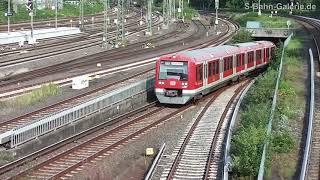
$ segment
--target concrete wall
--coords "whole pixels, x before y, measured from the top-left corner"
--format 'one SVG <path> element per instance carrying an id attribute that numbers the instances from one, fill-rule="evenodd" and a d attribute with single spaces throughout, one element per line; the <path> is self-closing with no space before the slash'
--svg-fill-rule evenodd
<path id="1" fill-rule="evenodd" d="M 269 28 L 251 29 L 247 28 L 246 30 L 251 32 L 252 33 L 252 37 L 259 37 L 276 38 L 286 38 L 294 31 L 293 29 L 281 28 Z"/>
<path id="2" fill-rule="evenodd" d="M 102 123 L 111 121 L 113 117 L 114 118 L 120 115 L 122 115 L 131 111 L 137 109 L 142 106 L 155 99 L 153 83 L 151 87 L 150 84 L 147 84 L 146 91 L 135 95 L 130 98 L 124 100 L 104 110 L 99 114 L 93 115 L 81 120 L 75 122 L 57 130 L 49 134 L 47 134 L 20 146 L 15 149 L 9 150 L 17 157 L 21 157 L 53 144 L 93 127 Z"/>

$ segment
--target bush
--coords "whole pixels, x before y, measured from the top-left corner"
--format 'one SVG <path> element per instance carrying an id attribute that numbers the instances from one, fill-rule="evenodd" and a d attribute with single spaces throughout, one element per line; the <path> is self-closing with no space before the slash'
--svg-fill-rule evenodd
<path id="1" fill-rule="evenodd" d="M 249 12 L 251 13 L 247 13 L 241 16 L 237 16 L 234 20 L 238 21 L 242 27 L 246 27 L 246 26 L 247 21 L 257 21 L 261 22 L 263 28 L 287 28 L 287 18 L 277 16 L 269 17 L 269 15 L 265 14 L 258 16 L 257 12 Z M 296 25 L 294 24 L 291 26 L 293 27 Z"/>
<path id="2" fill-rule="evenodd" d="M 239 43 L 248 42 L 253 40 L 252 35 L 252 33 L 243 29 L 239 29 L 241 30 L 239 31 L 238 32 L 235 36 L 234 35 L 232 41 L 233 45 L 235 43 Z"/>
<path id="3" fill-rule="evenodd" d="M 294 141 L 292 133 L 291 133 L 288 131 L 277 131 L 273 133 L 272 138 L 272 150 L 276 152 L 277 153 L 285 153 L 289 152 L 293 149 L 295 145 L 295 141 Z"/>
<path id="4" fill-rule="evenodd" d="M 233 162 L 233 172 L 238 176 L 256 176 L 258 173 L 261 155 L 263 148 L 266 133 L 265 131 L 265 127 L 261 128 L 257 128 L 253 126 L 249 126 L 248 128 L 242 129 L 238 131 L 234 134 L 232 139 L 231 150 Z"/>

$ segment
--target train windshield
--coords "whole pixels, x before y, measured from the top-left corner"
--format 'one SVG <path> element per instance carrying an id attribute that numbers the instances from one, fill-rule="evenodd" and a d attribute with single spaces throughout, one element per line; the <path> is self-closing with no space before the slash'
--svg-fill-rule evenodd
<path id="1" fill-rule="evenodd" d="M 183 62 L 165 61 L 161 61 L 160 64 L 160 70 L 159 79 L 162 80 L 171 79 L 184 80 L 188 80 L 188 62 Z"/>

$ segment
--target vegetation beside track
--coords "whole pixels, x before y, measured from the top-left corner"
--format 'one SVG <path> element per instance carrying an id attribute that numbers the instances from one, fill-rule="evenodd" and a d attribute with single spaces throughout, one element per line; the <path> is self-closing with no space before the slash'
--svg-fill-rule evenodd
<path id="1" fill-rule="evenodd" d="M 43 85 L 42 87 L 31 92 L 14 98 L 1 102 L 2 106 L 7 107 L 22 107 L 31 105 L 38 102 L 44 101 L 48 97 L 56 95 L 60 93 L 60 87 L 54 84 Z"/>
<path id="2" fill-rule="evenodd" d="M 294 178 L 299 160 L 299 143 L 298 145 L 299 137 L 299 125 L 302 124 L 304 118 L 305 100 L 306 88 L 304 88 L 305 84 L 304 75 L 306 72 L 302 67 L 304 66 L 303 59 L 300 54 L 302 47 L 301 39 L 297 38 L 292 39 L 287 48 L 284 58 L 283 71 L 283 75 L 280 82 L 278 98 L 277 110 L 275 113 L 275 120 L 273 125 L 272 142 L 271 151 L 269 151 L 272 164 L 268 175 L 271 179 L 273 174 L 277 174 L 282 179 L 294 179 Z"/>
<path id="3" fill-rule="evenodd" d="M 232 40 L 232 44 L 238 43 L 242 43 L 251 41 L 253 40 L 252 35 L 252 33 L 243 29 L 240 29 L 235 36 L 233 36 Z"/>
<path id="4" fill-rule="evenodd" d="M 302 68 L 303 64 L 299 55 L 299 50 L 301 47 L 300 39 L 294 38 L 286 49 L 283 67 L 283 74 L 280 83 L 278 97 L 278 103 L 276 108 L 271 137 L 266 136 L 266 128 L 269 121 L 271 105 L 275 86 L 276 78 L 278 73 L 277 69 L 280 62 L 282 47 L 277 49 L 275 61 L 270 66 L 266 72 L 260 77 L 249 91 L 243 102 L 240 112 L 240 120 L 237 128 L 232 138 L 231 155 L 233 162 L 233 176 L 240 177 L 256 177 L 258 173 L 264 144 L 266 139 L 270 138 L 271 144 L 268 149 L 266 165 L 266 176 L 272 177 L 275 168 L 278 175 L 285 179 L 292 178 L 295 172 L 298 159 L 298 150 L 297 135 L 293 133 L 297 127 L 297 122 L 301 120 L 297 117 L 303 117 L 304 101 L 304 90 L 301 79 L 304 73 Z"/>
<path id="5" fill-rule="evenodd" d="M 89 1 L 84 1 L 84 15 L 95 14 L 100 13 L 103 11 L 104 7 L 102 2 L 98 0 L 91 0 Z M 58 10 L 58 16 L 59 18 L 68 17 L 75 17 L 79 16 L 80 13 L 79 6 L 75 5 L 68 4 L 64 4 L 64 5 L 62 10 Z M 13 15 L 10 19 L 12 23 L 18 23 L 16 22 L 26 21 L 30 20 L 30 16 L 28 15 L 29 13 L 26 8 L 25 5 L 19 5 L 18 8 L 18 12 Z M 35 14 L 34 19 L 37 20 L 42 20 L 51 19 L 55 18 L 55 10 L 49 9 L 44 9 L 40 10 L 36 9 L 38 10 L 34 10 Z M 0 23 L 2 24 L 7 23 L 7 17 L 4 16 L 4 14 L 7 10 L 7 5 L 4 5 L 0 10 Z"/>
<path id="6" fill-rule="evenodd" d="M 257 21 L 261 22 L 262 27 L 267 28 L 287 28 L 287 21 L 290 19 L 283 17 L 275 16 L 271 17 L 270 18 L 268 14 L 263 14 L 260 16 L 259 17 L 257 13 L 249 12 L 251 13 L 246 13 L 241 15 L 237 15 L 233 16 L 233 20 L 237 21 L 242 27 L 246 27 L 247 20 L 248 21 Z M 290 27 L 294 27 L 294 25 Z"/>
<path id="7" fill-rule="evenodd" d="M 7 163 L 12 161 L 13 159 L 14 161 L 14 157 L 12 153 L 8 151 L 0 151 L 0 166 L 1 166 Z"/>
<path id="8" fill-rule="evenodd" d="M 255 177 L 258 173 L 261 156 L 263 150 L 263 146 L 266 138 L 266 127 L 268 122 L 268 118 L 270 113 L 270 109 L 272 101 L 273 100 L 269 98 L 273 95 L 277 73 L 277 71 L 270 66 L 266 72 L 262 76 L 258 78 L 256 82 L 248 92 L 248 93 L 242 104 L 240 112 L 240 121 L 238 127 L 234 133 L 231 144 L 231 155 L 233 162 L 232 166 L 233 176 L 240 177 Z"/>

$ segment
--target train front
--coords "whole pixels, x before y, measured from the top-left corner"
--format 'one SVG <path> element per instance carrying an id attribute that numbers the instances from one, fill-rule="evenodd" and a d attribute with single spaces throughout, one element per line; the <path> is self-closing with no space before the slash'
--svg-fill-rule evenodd
<path id="1" fill-rule="evenodd" d="M 161 57 L 157 60 L 156 67 L 156 73 L 155 92 L 158 99 L 160 103 L 169 104 L 184 104 L 189 101 L 193 97 L 190 95 L 188 95 L 189 73 L 188 75 L 189 68 L 188 61 L 184 60 L 173 55 L 174 56 L 165 56 Z"/>

